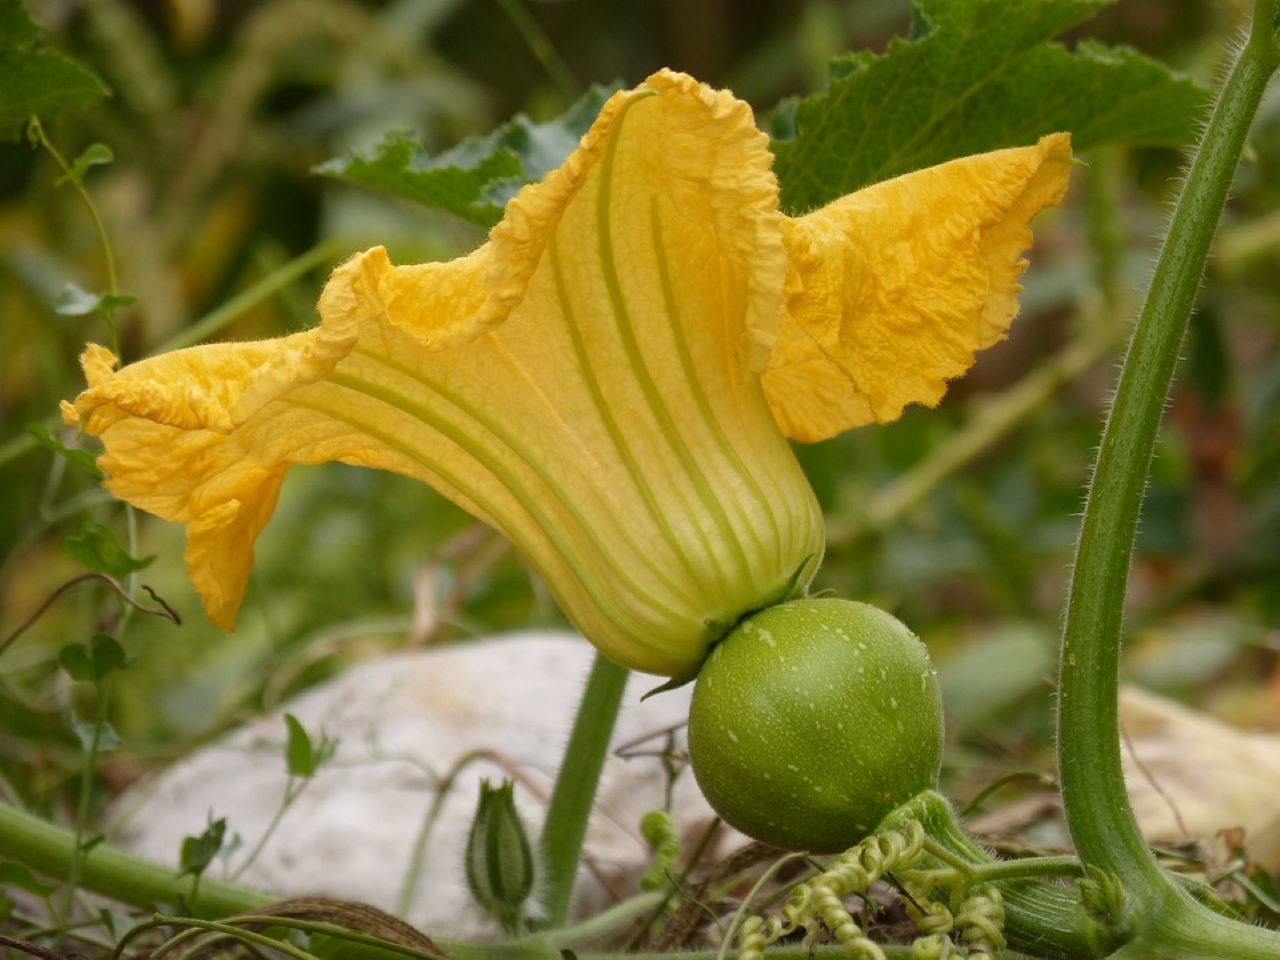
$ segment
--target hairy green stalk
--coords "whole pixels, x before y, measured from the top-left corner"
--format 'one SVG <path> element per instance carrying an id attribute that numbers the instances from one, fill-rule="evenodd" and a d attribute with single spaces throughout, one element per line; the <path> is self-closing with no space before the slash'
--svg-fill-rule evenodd
<path id="1" fill-rule="evenodd" d="M 269 905 L 276 899 L 267 894 L 209 879 L 200 884 L 197 896 L 193 896 L 193 881 L 191 877 L 178 878 L 176 868 L 165 867 L 118 851 L 105 844 L 97 844 L 83 854 L 80 866 L 80 882 L 86 889 L 139 906 L 148 907 L 158 903 L 174 903 L 180 897 L 187 899 L 189 909 L 198 917 L 221 917 L 258 909 Z M 7 804 L 0 803 L 0 857 L 18 861 L 38 872 L 53 877 L 65 877 L 76 854 L 75 837 L 71 832 Z"/>
<path id="2" fill-rule="evenodd" d="M 626 669 L 597 653 L 556 780 L 540 839 L 543 908 L 546 922 L 553 927 L 561 926 L 568 915 L 588 820 L 629 673 Z"/>
<path id="3" fill-rule="evenodd" d="M 1210 247 L 1251 123 L 1267 83 L 1279 60 L 1274 32 L 1275 0 L 1260 0 L 1255 5 L 1253 27 L 1224 84 L 1187 175 L 1124 364 L 1097 457 L 1080 532 L 1060 656 L 1058 739 L 1060 777 L 1067 822 L 1082 861 L 1120 880 L 1129 898 L 1125 918 L 1135 939 L 1126 955 L 1150 957 L 1280 957 L 1280 936 L 1229 922 L 1196 905 L 1155 859 L 1143 839 L 1125 791 L 1118 730 L 1118 673 L 1124 602 L 1130 558 L 1148 472 L 1167 395 Z"/>
<path id="4" fill-rule="evenodd" d="M 191 876 L 179 876 L 176 868 L 166 867 L 100 844 L 84 853 L 81 870 L 83 888 L 141 909 L 154 909 L 157 905 L 182 903 L 192 916 L 185 921 L 239 917 L 268 911 L 279 897 L 206 877 L 197 889 Z M 559 960 L 562 948 L 612 935 L 652 909 L 662 895 L 648 892 L 576 925 L 541 932 L 534 936 L 508 943 L 471 943 L 431 937 L 454 960 Z M 13 859 L 51 877 L 64 876 L 77 850 L 74 833 L 0 801 L 0 859 Z M 378 945 L 371 937 L 333 933 L 336 943 L 313 942 L 316 955 L 341 957 L 345 960 L 388 960 L 399 948 Z M 330 936 L 326 923 L 313 926 L 318 936 Z M 275 925 L 302 927 L 296 918 Z M 905 951 L 890 956 L 909 956 Z"/>

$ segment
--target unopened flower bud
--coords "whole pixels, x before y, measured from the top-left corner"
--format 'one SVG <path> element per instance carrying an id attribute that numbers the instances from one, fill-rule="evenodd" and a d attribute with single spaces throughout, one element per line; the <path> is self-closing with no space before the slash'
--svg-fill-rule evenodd
<path id="1" fill-rule="evenodd" d="M 496 788 L 486 780 L 481 783 L 477 809 L 467 842 L 465 868 L 467 880 L 473 897 L 485 910 L 497 918 L 508 933 L 517 933 L 523 914 L 523 908 L 532 890 L 534 881 L 534 861 L 530 842 L 515 805 L 513 783 L 508 779 Z"/>

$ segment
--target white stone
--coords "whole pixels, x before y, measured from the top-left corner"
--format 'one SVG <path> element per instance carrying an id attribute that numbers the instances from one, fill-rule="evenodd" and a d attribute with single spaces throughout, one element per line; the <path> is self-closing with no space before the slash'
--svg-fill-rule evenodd
<path id="1" fill-rule="evenodd" d="M 184 836 L 201 833 L 209 815 L 228 818 L 228 837 L 238 832 L 243 844 L 227 864 L 215 863 L 208 876 L 232 876 L 277 811 L 286 785 L 283 712 L 293 713 L 314 738 L 321 730 L 338 741 L 336 754 L 292 804 L 268 844 L 239 881 L 285 896 L 321 895 L 362 901 L 395 912 L 415 840 L 442 779 L 460 758 L 480 750 L 496 754 L 469 765 L 455 780 L 429 838 L 416 894 L 404 918 L 430 933 L 475 936 L 495 929 L 471 902 L 462 873 L 463 850 L 481 779 L 518 775 L 517 800 L 534 843 L 594 652 L 583 639 L 568 633 L 526 632 L 399 654 L 361 665 L 185 758 L 125 794 L 115 805 L 111 840 L 127 850 L 164 862 L 175 862 Z M 663 805 L 666 780 L 661 761 L 652 755 L 623 760 L 610 752 L 588 834 L 587 855 L 604 874 L 619 876 L 643 870 L 651 858 L 637 828 L 643 813 Z M 613 740 L 613 747 L 685 722 L 691 687 L 639 701 L 660 680 L 633 674 Z M 712 816 L 687 769 L 677 780 L 673 803 L 678 827 L 692 831 Z M 579 877 L 576 913 L 594 911 L 612 901 L 600 880 L 585 867 Z M 678 749 L 686 749 L 682 728 L 676 734 Z M 660 750 L 667 741 L 659 735 L 650 746 Z"/>

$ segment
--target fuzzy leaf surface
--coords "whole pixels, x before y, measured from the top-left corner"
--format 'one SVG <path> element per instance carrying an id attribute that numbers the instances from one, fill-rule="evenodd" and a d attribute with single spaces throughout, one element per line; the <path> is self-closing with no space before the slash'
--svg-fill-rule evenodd
<path id="1" fill-rule="evenodd" d="M 107 95 L 109 90 L 100 78 L 89 69 L 66 55 L 42 45 L 38 29 L 19 0 L 8 0 L 0 5 L 0 141 L 19 139 L 28 120 L 33 116 L 48 118 L 63 109 L 87 106 Z"/>
<path id="2" fill-rule="evenodd" d="M 1209 99 L 1205 90 L 1136 51 L 1083 41 L 1070 51 L 1052 38 L 1093 16 L 1115 0 L 915 0 L 912 39 L 895 39 L 883 54 L 854 53 L 832 60 L 827 91 L 780 107 L 772 119 L 777 170 L 787 211 L 806 211 L 869 184 L 969 154 L 1034 143 L 1043 134 L 1069 130 L 1077 152 L 1115 142 L 1174 145 L 1190 142 Z"/>
<path id="3" fill-rule="evenodd" d="M 617 87 L 595 85 L 558 118 L 539 124 L 520 114 L 484 137 L 472 138 L 439 155 L 431 156 L 416 135 L 401 130 L 390 133 L 368 154 L 348 153 L 317 166 L 317 173 L 398 196 L 426 206 L 444 210 L 486 229 L 500 221 L 506 201 L 526 184 L 538 180 L 563 162 L 593 121 L 605 101 Z"/>

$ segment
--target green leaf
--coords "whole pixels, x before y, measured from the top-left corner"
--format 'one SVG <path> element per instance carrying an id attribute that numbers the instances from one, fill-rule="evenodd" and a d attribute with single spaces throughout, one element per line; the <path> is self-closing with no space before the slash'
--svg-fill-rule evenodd
<path id="1" fill-rule="evenodd" d="M 289 776 L 309 777 L 314 774 L 316 767 L 315 753 L 310 737 L 297 719 L 291 714 L 284 714 L 287 730 L 286 759 Z"/>
<path id="2" fill-rule="evenodd" d="M 41 445 L 98 480 L 103 479 L 105 475 L 96 466 L 96 457 L 88 451 L 68 446 L 60 441 L 44 424 L 37 422 L 29 422 L 26 427 L 28 434 Z"/>
<path id="3" fill-rule="evenodd" d="M 119 541 L 112 530 L 101 523 L 87 522 L 78 536 L 65 538 L 63 542 L 64 551 L 81 566 L 88 570 L 105 573 L 117 578 L 122 578 L 133 572 L 144 569 L 154 561 L 155 556 L 134 558 Z"/>
<path id="4" fill-rule="evenodd" d="M 90 167 L 97 165 L 108 165 L 114 160 L 114 156 L 110 148 L 100 142 L 95 142 L 85 149 L 73 162 L 69 169 L 55 181 L 55 187 L 68 183 L 80 184 Z"/>
<path id="5" fill-rule="evenodd" d="M 827 91 L 781 107 L 773 119 L 774 150 L 785 210 L 802 212 L 875 182 L 969 154 L 1033 143 L 1043 134 L 1070 131 L 1077 152 L 1113 142 L 1177 145 L 1191 141 L 1209 97 L 1204 90 L 1133 50 L 1083 42 L 1072 52 L 1050 40 L 1061 32 L 1093 16 L 1115 0 L 915 0 L 913 38 L 894 40 L 882 56 L 863 51 L 832 60 Z"/>
<path id="6" fill-rule="evenodd" d="M 123 746 L 123 741 L 109 722 L 102 719 L 97 750 L 99 754 L 116 750 Z M 71 728 L 79 741 L 82 748 L 86 753 L 91 749 L 94 734 L 95 724 L 83 721 L 73 715 L 70 721 Z"/>
<path id="7" fill-rule="evenodd" d="M 41 881 L 30 868 L 21 863 L 13 861 L 0 861 L 0 885 L 11 885 L 38 897 L 45 898 L 58 889 L 58 885 Z"/>
<path id="8" fill-rule="evenodd" d="M 67 674 L 74 680 L 82 682 L 91 682 L 95 679 L 93 663 L 86 648 L 83 644 L 72 644 L 63 647 L 59 653 L 59 663 Z"/>
<path id="9" fill-rule="evenodd" d="M 155 557 L 134 558 L 119 541 L 113 531 L 103 524 L 91 521 L 85 524 L 78 536 L 65 538 L 63 542 L 63 550 L 82 567 L 90 571 L 101 572 L 121 579 L 131 573 L 144 569 L 154 561 Z"/>
<path id="10" fill-rule="evenodd" d="M 117 640 L 109 635 L 99 634 L 93 636 L 90 641 L 91 657 L 96 675 L 101 678 L 114 671 L 126 668 L 132 661 Z"/>
<path id="11" fill-rule="evenodd" d="M 197 836 L 186 836 L 182 842 L 180 854 L 180 869 L 179 876 L 202 874 L 222 848 L 227 825 L 225 817 L 210 821 L 205 831 Z"/>
<path id="12" fill-rule="evenodd" d="M 0 2 L 0 52 L 33 46 L 39 40 L 39 30 L 28 14 L 22 2 Z"/>
<path id="13" fill-rule="evenodd" d="M 445 211 L 483 227 L 490 227 L 500 220 L 506 201 L 524 185 L 541 179 L 546 173 L 560 165 L 577 144 L 617 85 L 594 86 L 559 117 L 546 123 L 537 124 L 520 114 L 485 137 L 470 139 L 433 158 L 415 136 L 405 131 L 390 132 L 370 154 L 348 154 L 329 160 L 314 169 L 320 174 L 375 189 Z"/>
<path id="14" fill-rule="evenodd" d="M 27 13 L 23 4 L 14 0 L 4 0 L 0 5 L 0 141 L 19 139 L 26 124 L 32 116 L 51 117 L 60 110 L 87 106 L 107 95 L 110 91 L 100 78 L 85 66 L 57 51 L 41 46 L 38 29 Z"/>
<path id="15" fill-rule="evenodd" d="M 100 634 L 92 637 L 88 645 L 74 644 L 63 647 L 59 653 L 59 663 L 73 680 L 98 683 L 110 673 L 127 667 L 132 661 L 114 638 L 107 635 Z"/>

